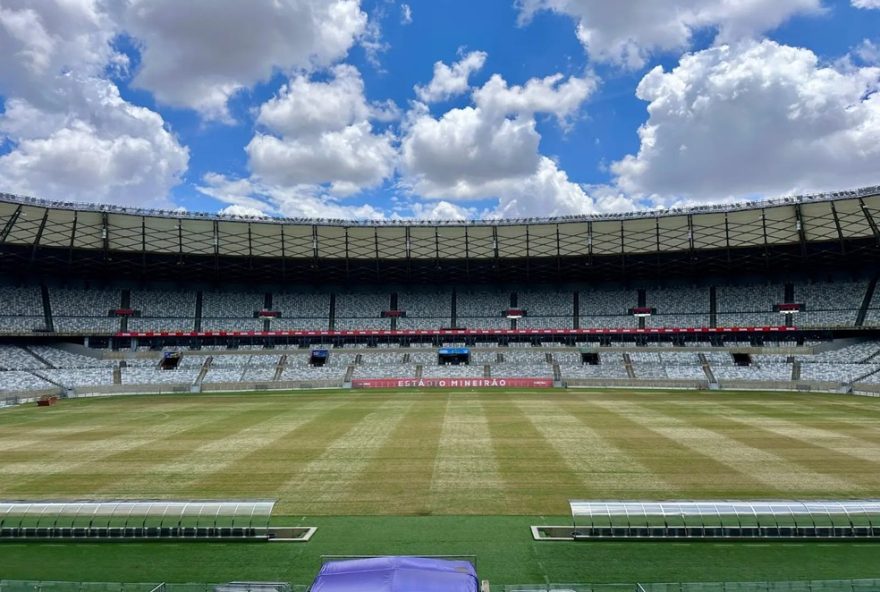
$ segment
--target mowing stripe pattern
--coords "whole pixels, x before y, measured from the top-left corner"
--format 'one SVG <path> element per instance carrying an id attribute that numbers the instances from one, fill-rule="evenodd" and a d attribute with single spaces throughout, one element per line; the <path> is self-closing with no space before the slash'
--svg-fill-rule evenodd
<path id="1" fill-rule="evenodd" d="M 115 497 L 276 498 L 278 515 L 396 515 L 463 514 L 564 515 L 569 498 L 865 497 L 880 490 L 880 400 L 776 393 L 518 391 L 330 392 L 143 397 L 63 401 L 52 408 L 22 407 L 0 411 L 0 498 Z"/>

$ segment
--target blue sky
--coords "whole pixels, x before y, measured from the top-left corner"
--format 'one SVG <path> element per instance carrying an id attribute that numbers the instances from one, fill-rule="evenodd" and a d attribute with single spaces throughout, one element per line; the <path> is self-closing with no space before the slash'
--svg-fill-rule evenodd
<path id="1" fill-rule="evenodd" d="M 600 213 L 750 199 L 880 184 L 880 2 L 876 0 L 632 0 L 615 4 L 596 0 L 483 0 L 479 2 L 400 0 L 193 0 L 183 5 L 169 0 L 0 0 L 0 106 L 0 191 L 58 199 L 198 211 L 328 218 L 491 218 Z"/>

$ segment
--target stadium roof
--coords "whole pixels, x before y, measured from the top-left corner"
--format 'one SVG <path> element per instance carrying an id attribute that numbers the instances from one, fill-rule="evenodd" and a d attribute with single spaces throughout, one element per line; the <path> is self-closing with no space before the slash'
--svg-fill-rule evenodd
<path id="1" fill-rule="evenodd" d="M 0 266 L 19 271 L 22 263 L 54 265 L 53 273 L 66 266 L 76 274 L 94 265 L 117 276 L 131 274 L 133 264 L 140 275 L 173 274 L 175 265 L 186 279 L 223 269 L 224 277 L 257 275 L 267 280 L 318 278 L 325 281 L 356 279 L 394 280 L 435 279 L 442 267 L 451 276 L 471 279 L 509 274 L 574 279 L 588 268 L 625 268 L 630 277 L 642 265 L 666 274 L 669 266 L 656 257 L 665 257 L 705 273 L 713 264 L 750 263 L 741 257 L 752 256 L 764 265 L 769 257 L 806 257 L 818 250 L 825 256 L 875 255 L 880 237 L 880 186 L 848 192 L 796 197 L 763 202 L 617 215 L 460 222 L 370 222 L 252 218 L 129 209 L 109 206 L 60 203 L 0 194 L 0 254 L 9 255 Z"/>

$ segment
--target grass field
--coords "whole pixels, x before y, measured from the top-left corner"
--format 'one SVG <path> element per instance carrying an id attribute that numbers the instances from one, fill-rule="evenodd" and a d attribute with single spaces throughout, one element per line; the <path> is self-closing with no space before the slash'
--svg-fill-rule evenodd
<path id="1" fill-rule="evenodd" d="M 505 392 L 325 392 L 313 393 L 134 397 L 65 401 L 55 408 L 21 407 L 0 412 L 0 498 L 95 497 L 277 497 L 279 522 L 315 523 L 321 529 L 308 545 L 189 544 L 125 545 L 3 545 L 0 549 L 0 573 L 3 577 L 37 579 L 211 581 L 244 577 L 307 582 L 322 554 L 438 553 L 479 555 L 481 575 L 497 582 L 684 580 L 880 577 L 879 547 L 869 544 L 559 543 L 530 542 L 528 524 L 563 520 L 569 498 L 878 497 L 880 489 L 880 400 L 824 395 L 753 393 L 529 391 Z"/>

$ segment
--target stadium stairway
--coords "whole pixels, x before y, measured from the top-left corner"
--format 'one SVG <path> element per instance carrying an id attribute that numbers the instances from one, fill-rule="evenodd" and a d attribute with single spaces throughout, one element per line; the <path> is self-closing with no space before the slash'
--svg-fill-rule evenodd
<path id="1" fill-rule="evenodd" d="M 710 384 L 716 384 L 717 386 L 717 381 L 712 370 L 708 360 L 705 355 L 705 354 L 701 353 L 698 355 L 702 369 L 708 380 Z"/>
<path id="2" fill-rule="evenodd" d="M 276 367 L 275 372 L 273 377 L 273 381 L 280 381 L 283 373 L 287 365 L 288 359 L 288 354 L 284 354 L 280 357 Z M 353 366 L 352 369 L 353 372 Z"/>
<path id="3" fill-rule="evenodd" d="M 486 378 L 491 378 L 491 367 L 489 364 L 485 364 L 483 368 L 483 377 Z"/>
<path id="4" fill-rule="evenodd" d="M 633 364 L 629 353 L 624 352 L 623 355 L 624 362 L 627 375 L 631 380 L 636 378 L 633 367 Z"/>
<path id="5" fill-rule="evenodd" d="M 795 359 L 792 363 L 791 380 L 794 382 L 800 380 L 801 376 L 801 362 Z"/>
<path id="6" fill-rule="evenodd" d="M 869 377 L 873 376 L 880 372 L 880 368 L 879 368 L 865 374 L 855 378 L 850 383 L 857 383 L 865 381 Z"/>
<path id="7" fill-rule="evenodd" d="M 43 364 L 48 368 L 53 369 L 57 368 L 48 360 L 30 349 L 29 347 L 25 346 L 21 346 L 21 349 L 25 351 L 29 355 Z"/>
<path id="8" fill-rule="evenodd" d="M 205 377 L 209 371 L 213 363 L 213 356 L 208 356 L 202 366 L 198 375 L 193 384 L 196 385 L 201 385 Z"/>
<path id="9" fill-rule="evenodd" d="M 875 360 L 879 355 L 880 357 L 880 349 L 879 347 L 876 351 L 859 362 L 860 363 L 868 363 Z"/>
<path id="10" fill-rule="evenodd" d="M 347 367 L 343 382 L 345 384 L 350 384 L 352 381 L 353 375 L 356 367 L 355 364 L 351 364 Z"/>

